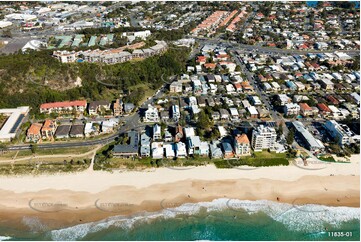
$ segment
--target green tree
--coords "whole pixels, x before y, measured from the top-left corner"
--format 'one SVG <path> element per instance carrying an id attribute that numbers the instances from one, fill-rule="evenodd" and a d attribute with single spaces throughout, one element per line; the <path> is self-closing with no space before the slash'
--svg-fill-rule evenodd
<path id="1" fill-rule="evenodd" d="M 291 145 L 294 141 L 295 132 L 293 128 L 291 128 L 288 133 L 286 138 L 287 144 Z"/>
<path id="2" fill-rule="evenodd" d="M 200 129 L 202 129 L 209 130 L 213 124 L 212 125 L 212 121 L 209 118 L 207 114 L 206 114 L 204 110 L 202 110 L 198 115 L 197 127 Z"/>
<path id="3" fill-rule="evenodd" d="M 283 126 L 281 122 L 278 126 L 277 131 L 278 138 L 279 137 L 283 135 Z"/>

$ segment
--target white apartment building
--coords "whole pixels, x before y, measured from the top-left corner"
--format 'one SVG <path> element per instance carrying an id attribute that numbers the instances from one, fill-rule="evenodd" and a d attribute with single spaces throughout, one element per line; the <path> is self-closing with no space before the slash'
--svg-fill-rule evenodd
<path id="1" fill-rule="evenodd" d="M 145 112 L 144 122 L 159 122 L 159 116 L 158 109 L 150 104 L 148 104 L 148 108 Z"/>
<path id="2" fill-rule="evenodd" d="M 300 112 L 300 106 L 298 104 L 294 103 L 287 103 L 284 107 L 284 112 L 286 116 L 293 115 L 298 115 Z"/>
<path id="3" fill-rule="evenodd" d="M 354 135 L 352 131 L 345 125 L 340 125 L 337 121 L 333 120 L 329 120 L 324 124 L 325 128 L 329 131 L 332 137 L 338 141 L 339 145 L 340 145 L 342 146 L 346 144 L 350 144 L 351 141 L 351 137 Z"/>
<path id="4" fill-rule="evenodd" d="M 182 83 L 177 81 L 170 84 L 170 92 L 173 93 L 181 93 L 182 91 Z"/>
<path id="5" fill-rule="evenodd" d="M 54 51 L 53 54 L 53 56 L 59 60 L 60 62 L 65 63 L 72 63 L 76 61 L 77 57 L 77 53 L 74 51 L 68 52 L 70 51 Z"/>
<path id="6" fill-rule="evenodd" d="M 180 116 L 180 110 L 178 105 L 172 105 L 172 116 L 175 121 L 179 120 Z"/>
<path id="7" fill-rule="evenodd" d="M 265 149 L 273 148 L 276 141 L 277 135 L 275 129 L 271 127 L 267 127 L 263 125 L 261 125 L 252 131 L 252 148 L 256 151 L 261 151 Z"/>
<path id="8" fill-rule="evenodd" d="M 161 129 L 160 125 L 156 124 L 153 126 L 153 140 L 160 140 L 162 137 L 161 133 Z"/>
<path id="9" fill-rule="evenodd" d="M 286 104 L 291 102 L 291 98 L 289 97 L 285 94 L 280 94 L 279 93 L 278 98 L 280 102 L 281 107 L 282 106 L 286 105 Z"/>

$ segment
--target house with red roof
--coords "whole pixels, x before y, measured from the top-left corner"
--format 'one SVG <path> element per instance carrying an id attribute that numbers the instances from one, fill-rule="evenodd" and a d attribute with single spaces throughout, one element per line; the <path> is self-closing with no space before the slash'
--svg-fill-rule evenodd
<path id="1" fill-rule="evenodd" d="M 238 134 L 234 139 L 234 147 L 236 156 L 250 155 L 250 142 L 246 134 L 241 134 L 243 135 Z"/>
<path id="2" fill-rule="evenodd" d="M 313 109 L 306 103 L 299 103 L 300 109 L 300 111 L 301 115 L 305 116 L 309 116 L 313 114 Z"/>
<path id="3" fill-rule="evenodd" d="M 196 62 L 200 64 L 205 64 L 206 62 L 206 57 L 204 56 L 197 56 Z"/>
<path id="4" fill-rule="evenodd" d="M 241 83 L 237 82 L 238 83 L 234 83 L 234 86 L 237 92 L 241 92 L 242 91 L 242 87 Z"/>
<path id="5" fill-rule="evenodd" d="M 41 132 L 40 132 L 43 125 L 39 123 L 33 123 L 30 127 L 27 132 L 27 141 L 32 142 L 38 142 L 41 138 Z"/>
<path id="6" fill-rule="evenodd" d="M 206 69 L 210 69 L 214 70 L 216 68 L 216 64 L 214 63 L 205 63 L 204 66 Z"/>
<path id="7" fill-rule="evenodd" d="M 331 95 L 327 95 L 326 98 L 326 99 L 332 103 L 334 105 L 338 105 L 339 103 L 339 102 L 335 97 Z"/>
<path id="8" fill-rule="evenodd" d="M 70 112 L 74 110 L 77 112 L 83 112 L 86 110 L 87 104 L 86 100 L 78 100 L 74 101 L 66 101 L 62 102 L 46 103 L 40 105 L 40 113 L 53 113 Z"/>
<path id="9" fill-rule="evenodd" d="M 325 117 L 330 115 L 332 111 L 331 110 L 326 104 L 323 103 L 319 103 L 318 102 L 317 107 L 320 111 L 321 114 Z"/>

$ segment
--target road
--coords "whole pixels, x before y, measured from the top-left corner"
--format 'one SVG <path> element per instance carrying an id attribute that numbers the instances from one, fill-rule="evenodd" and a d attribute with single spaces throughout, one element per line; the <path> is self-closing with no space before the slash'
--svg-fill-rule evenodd
<path id="1" fill-rule="evenodd" d="M 223 40 L 219 38 L 209 38 L 203 37 L 205 38 L 194 38 L 201 44 L 199 45 L 210 44 L 222 44 L 230 48 L 239 49 L 239 50 L 252 52 L 268 54 L 288 54 L 293 55 L 300 54 L 315 53 L 313 54 L 322 53 L 333 53 L 336 51 L 341 51 L 336 49 L 334 50 L 307 50 L 303 51 L 290 49 L 281 49 L 273 47 L 266 47 L 236 43 L 235 41 L 231 41 Z M 360 55 L 360 51 L 358 50 L 340 50 L 350 55 L 351 56 L 356 56 Z"/>
<path id="2" fill-rule="evenodd" d="M 289 131 L 289 130 L 285 124 L 285 122 L 283 118 L 279 113 L 275 111 L 273 106 L 271 106 L 270 101 L 268 95 L 265 95 L 259 87 L 259 85 L 255 82 L 255 78 L 253 73 L 250 72 L 247 68 L 245 64 L 240 58 L 236 52 L 235 49 L 231 49 L 230 52 L 233 56 L 236 62 L 241 68 L 242 73 L 244 73 L 252 86 L 254 87 L 254 89 L 262 102 L 269 111 L 271 115 L 273 121 L 279 124 L 281 123 L 283 127 L 283 133 L 285 137 L 286 137 Z"/>
<path id="3" fill-rule="evenodd" d="M 94 140 L 88 140 L 73 142 L 63 142 L 43 144 L 37 144 L 38 148 L 42 149 L 57 148 L 61 148 L 80 147 L 98 145 L 105 145 L 110 143 L 114 141 L 118 137 L 123 134 L 131 130 L 140 129 L 144 128 L 147 124 L 140 122 L 140 111 L 138 108 L 132 115 L 124 117 L 123 121 L 126 123 L 122 126 L 112 135 Z M 160 97 L 164 94 L 165 86 L 169 83 L 166 81 L 160 88 L 155 95 L 150 98 L 143 103 L 140 107 L 147 107 L 147 105 L 153 103 L 155 99 Z M 7 150 L 26 150 L 31 149 L 30 143 L 25 145 L 17 145 L 9 146 Z M 171 76 L 168 81 L 173 79 L 175 76 Z"/>

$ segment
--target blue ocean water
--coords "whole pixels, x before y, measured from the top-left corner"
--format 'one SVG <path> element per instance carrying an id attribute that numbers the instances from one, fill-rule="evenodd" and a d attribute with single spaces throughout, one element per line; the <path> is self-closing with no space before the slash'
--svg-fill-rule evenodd
<path id="1" fill-rule="evenodd" d="M 318 1 L 306 1 L 307 6 L 309 7 L 313 7 L 317 6 Z"/>
<path id="2" fill-rule="evenodd" d="M 351 240 L 360 241 L 360 221 L 359 208 L 339 207 L 332 207 L 317 205 L 296 205 L 266 201 L 253 201 L 218 199 L 211 202 L 205 202 L 193 204 L 185 204 L 177 208 L 168 209 L 155 213 L 145 213 L 130 217 L 117 216 L 96 222 L 81 224 L 71 227 L 48 231 L 45 225 L 35 218 L 31 220 L 27 219 L 26 221 L 31 229 L 27 231 L 15 231 L 0 227 L 0 240 L 99 240 L 211 240 L 321 240 Z M 331 236 L 330 232 L 337 232 L 344 231 L 344 237 Z"/>
<path id="3" fill-rule="evenodd" d="M 312 7 L 316 7 L 318 2 L 320 1 L 306 1 L 307 6 Z M 355 8 L 358 9 L 359 9 L 360 5 L 360 1 L 350 1 L 353 2 L 355 4 Z"/>

